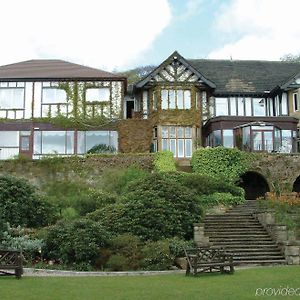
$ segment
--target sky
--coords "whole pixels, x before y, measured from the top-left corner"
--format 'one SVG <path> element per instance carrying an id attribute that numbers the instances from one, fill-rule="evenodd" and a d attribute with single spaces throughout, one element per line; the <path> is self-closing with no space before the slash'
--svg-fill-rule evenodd
<path id="1" fill-rule="evenodd" d="M 110 71 L 119 71 L 145 65 L 156 65 L 160 63 L 176 50 L 186 58 L 235 59 L 279 60 L 284 54 L 300 54 L 300 0 L 294 0 L 104 0 L 4 0 L 0 0 L 1 13 L 0 24 L 1 29 L 0 42 L 0 65 L 8 64 L 31 59 L 60 59 Z"/>

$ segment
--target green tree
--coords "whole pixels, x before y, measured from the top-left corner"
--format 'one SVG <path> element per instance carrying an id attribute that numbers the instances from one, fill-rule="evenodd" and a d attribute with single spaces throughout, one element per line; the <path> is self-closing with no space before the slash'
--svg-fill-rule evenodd
<path id="1" fill-rule="evenodd" d="M 10 176 L 0 176 L 0 211 L 4 222 L 9 222 L 13 226 L 37 227 L 47 225 L 53 221 L 55 217 L 55 210 L 53 206 L 36 193 L 34 187 L 25 180 Z"/>
<path id="2" fill-rule="evenodd" d="M 286 54 L 280 58 L 281 61 L 290 62 L 295 62 L 299 63 L 300 61 L 300 54 L 294 54 L 288 53 L 290 54 Z"/>

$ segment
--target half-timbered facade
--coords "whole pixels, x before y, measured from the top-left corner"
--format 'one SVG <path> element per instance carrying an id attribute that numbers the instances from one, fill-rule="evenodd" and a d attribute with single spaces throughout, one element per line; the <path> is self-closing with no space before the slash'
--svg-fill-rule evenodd
<path id="1" fill-rule="evenodd" d="M 260 61 L 243 61 L 209 60 L 202 59 L 186 60 L 179 53 L 175 52 L 147 76 L 134 85 L 131 96 L 128 100 L 135 99 L 135 112 L 132 116 L 140 116 L 144 119 L 149 119 L 153 130 L 152 147 L 154 151 L 161 150 L 171 150 L 176 158 L 190 158 L 195 147 L 202 146 L 214 147 L 222 145 L 226 147 L 237 147 L 243 150 L 250 151 L 284 152 L 288 153 L 297 152 L 297 128 L 299 113 L 300 64 L 296 63 Z"/>
<path id="2" fill-rule="evenodd" d="M 30 157 L 39 158 L 45 155 L 56 154 L 61 155 L 86 154 L 93 146 L 102 144 L 118 149 L 118 132 L 110 126 L 113 121 L 121 118 L 123 114 L 123 98 L 126 79 L 104 71 L 58 60 L 33 60 L 0 67 L 0 159 L 11 158 L 20 154 Z M 89 124 L 92 119 L 93 123 Z"/>
<path id="3" fill-rule="evenodd" d="M 292 153 L 298 151 L 297 138 L 297 129 L 300 116 L 300 64 L 283 62 L 215 60 L 199 59 L 188 60 L 175 52 L 149 74 L 132 86 L 127 87 L 126 78 L 100 70 L 58 60 L 33 60 L 0 67 L 0 159 L 7 159 L 21 154 L 32 158 L 40 158 L 46 155 L 82 155 L 88 152 L 96 145 L 102 145 L 114 151 L 129 152 L 143 152 L 169 150 L 179 159 L 189 159 L 196 148 L 201 146 L 215 147 L 221 145 L 228 147 L 237 147 L 246 151 L 259 151 Z"/>

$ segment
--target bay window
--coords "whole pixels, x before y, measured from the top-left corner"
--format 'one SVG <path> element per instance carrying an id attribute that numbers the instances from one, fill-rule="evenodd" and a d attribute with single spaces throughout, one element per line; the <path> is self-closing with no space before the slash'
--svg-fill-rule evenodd
<path id="1" fill-rule="evenodd" d="M 174 157 L 180 158 L 189 157 L 193 156 L 192 155 L 192 128 L 190 127 L 167 126 L 162 126 L 161 129 L 161 135 L 162 139 L 161 142 L 161 146 L 162 150 L 168 150 L 174 153 Z M 154 144 L 157 143 L 155 139 Z"/>
<path id="2" fill-rule="evenodd" d="M 165 110 L 170 109 L 190 109 L 191 107 L 191 94 L 190 90 L 174 89 L 162 89 L 161 92 L 161 109 Z"/>

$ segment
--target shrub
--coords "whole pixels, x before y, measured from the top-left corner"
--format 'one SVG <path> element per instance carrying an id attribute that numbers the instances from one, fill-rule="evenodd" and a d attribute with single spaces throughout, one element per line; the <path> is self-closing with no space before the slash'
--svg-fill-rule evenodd
<path id="1" fill-rule="evenodd" d="M 126 232 L 130 232 L 127 227 L 126 220 L 126 214 L 127 208 L 126 208 L 124 203 L 116 203 L 114 204 L 110 204 L 103 207 L 91 213 L 87 214 L 87 218 L 97 222 L 100 222 L 103 226 L 116 235 L 121 234 Z"/>
<path id="2" fill-rule="evenodd" d="M 131 270 L 135 270 L 139 268 L 141 256 L 141 242 L 139 238 L 133 235 L 126 233 L 125 234 L 119 235 L 113 238 L 110 242 L 110 248 L 113 254 L 116 255 L 121 255 L 125 260 L 122 264 L 122 270 L 128 269 Z M 108 261 L 111 262 L 111 260 Z"/>
<path id="3" fill-rule="evenodd" d="M 176 167 L 174 157 L 172 152 L 170 151 L 159 151 L 161 152 L 156 152 L 154 155 L 154 169 L 158 172 L 167 172 L 176 171 Z"/>
<path id="4" fill-rule="evenodd" d="M 176 236 L 189 239 L 193 233 L 193 223 L 199 222 L 201 215 L 201 208 L 195 195 L 187 188 L 166 177 L 161 174 L 151 174 L 141 180 L 137 180 L 128 185 L 126 198 L 120 203 L 109 205 L 88 215 L 88 217 L 100 222 L 107 228 L 118 234 L 128 232 L 139 237 L 143 240 L 157 240 Z"/>
<path id="5" fill-rule="evenodd" d="M 216 147 L 214 148 L 202 148 L 194 152 L 192 158 L 191 163 L 193 170 L 197 173 L 211 176 L 217 178 L 223 178 L 227 181 L 236 182 L 242 174 L 246 172 L 249 167 L 250 158 L 252 154 L 245 152 L 239 150 L 235 148 Z"/>
<path id="6" fill-rule="evenodd" d="M 168 239 L 170 252 L 175 258 L 178 257 L 183 257 L 185 256 L 184 249 L 194 248 L 195 246 L 195 244 L 193 240 L 184 240 L 177 238 L 179 237 L 173 237 L 175 238 Z"/>
<path id="7" fill-rule="evenodd" d="M 192 240 L 188 241 L 180 239 L 176 237 L 172 238 L 153 242 L 147 242 L 145 246 L 143 247 L 142 252 L 143 258 L 141 264 L 144 269 L 151 270 L 166 270 L 171 268 L 175 263 L 175 258 L 185 256 L 184 252 L 184 248 L 192 248 L 196 246 Z"/>
<path id="8" fill-rule="evenodd" d="M 175 256 L 171 253 L 168 240 L 161 240 L 153 242 L 149 242 L 143 247 L 142 252 L 143 258 L 141 262 L 141 267 L 142 265 L 143 269 L 150 270 L 167 270 L 171 268 L 174 262 Z"/>
<path id="9" fill-rule="evenodd" d="M 109 259 L 107 263 L 107 267 L 112 271 L 121 271 L 128 270 L 128 260 L 125 256 L 117 254 L 113 254 Z"/>
<path id="10" fill-rule="evenodd" d="M 40 239 L 30 237 L 30 233 L 23 228 L 19 226 L 15 228 L 11 227 L 7 222 L 3 229 L 1 243 L 0 241 L 1 248 L 8 249 L 14 249 L 22 250 L 24 256 L 28 259 L 33 259 L 36 255 L 40 255 L 39 252 L 43 245 L 43 241 Z"/>
<path id="11" fill-rule="evenodd" d="M 86 197 L 90 188 L 87 184 L 80 181 L 60 180 L 62 181 L 52 181 L 45 184 L 42 188 L 44 192 L 52 203 L 58 206 L 61 214 L 64 209 L 71 207 L 74 207 L 75 203 L 81 199 Z"/>
<path id="12" fill-rule="evenodd" d="M 86 215 L 88 213 L 95 211 L 95 210 L 104 206 L 108 204 L 112 204 L 118 201 L 118 197 L 117 195 L 106 192 L 99 190 L 92 189 L 90 188 L 84 196 L 77 200 L 76 201 L 74 205 L 79 214 L 82 216 Z"/>
<path id="13" fill-rule="evenodd" d="M 19 226 L 35 227 L 48 225 L 54 221 L 56 213 L 55 207 L 48 202 L 44 197 L 40 197 L 36 194 L 33 186 L 32 186 L 25 180 L 10 176 L 0 176 L 0 212 L 1 210 L 3 220 L 14 226 Z"/>
<path id="14" fill-rule="evenodd" d="M 134 166 L 124 169 L 108 169 L 104 171 L 102 178 L 102 189 L 110 193 L 115 193 L 120 195 L 123 194 L 126 189 L 127 185 L 131 182 L 136 180 L 139 179 L 145 178 L 148 174 L 146 171 Z"/>
<path id="15" fill-rule="evenodd" d="M 228 193 L 221 193 L 215 192 L 215 193 L 208 195 L 202 195 L 199 199 L 202 206 L 204 206 L 208 207 L 217 205 L 221 204 L 226 205 L 236 205 L 242 203 L 244 200 L 244 198 L 239 196 L 233 196 L 232 194 Z"/>
<path id="16" fill-rule="evenodd" d="M 94 146 L 86 152 L 88 153 L 86 154 L 95 154 L 110 153 L 114 153 L 116 152 L 116 148 L 115 147 L 104 144 L 99 144 Z"/>
<path id="17" fill-rule="evenodd" d="M 230 182 L 225 181 L 222 179 L 216 178 L 206 175 L 194 173 L 174 172 L 171 172 L 163 174 L 167 177 L 180 184 L 185 186 L 191 190 L 198 195 L 207 194 L 211 194 L 217 192 L 230 193 L 235 196 L 244 197 L 244 190 Z"/>
<path id="18" fill-rule="evenodd" d="M 77 263 L 75 264 L 88 263 L 93 264 L 98 257 L 100 248 L 107 246 L 110 235 L 100 224 L 91 220 L 82 219 L 69 222 L 61 221 L 49 228 L 48 233 L 45 239 L 45 254 L 51 259 L 58 260 L 66 264 Z"/>

